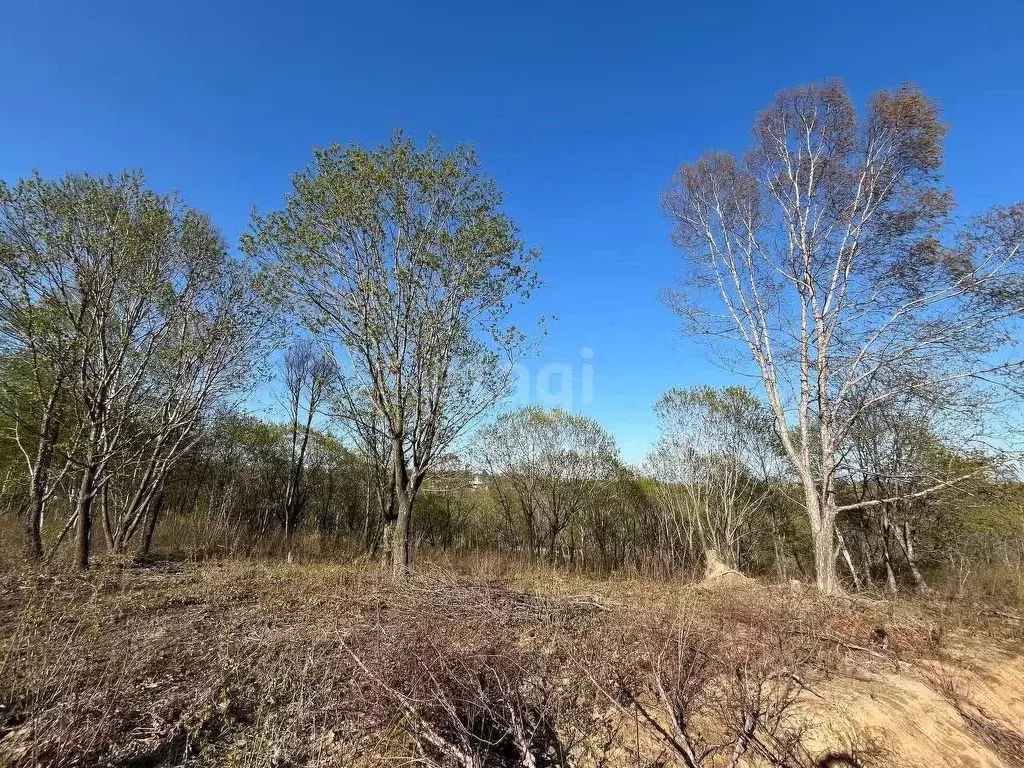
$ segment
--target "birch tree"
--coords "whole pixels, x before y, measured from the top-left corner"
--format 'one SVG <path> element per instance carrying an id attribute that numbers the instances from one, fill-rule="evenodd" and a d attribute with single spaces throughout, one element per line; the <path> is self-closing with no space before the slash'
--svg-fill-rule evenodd
<path id="1" fill-rule="evenodd" d="M 743 158 L 713 152 L 681 167 L 664 198 L 664 209 L 674 225 L 673 239 L 685 255 L 686 277 L 669 299 L 693 332 L 724 340 L 723 352 L 753 362 L 773 414 L 775 430 L 800 484 L 813 538 L 817 585 L 823 593 L 837 593 L 835 519 L 840 510 L 835 491 L 839 457 L 844 442 L 863 410 L 907 391 L 922 391 L 955 381 L 966 387 L 1018 367 L 1006 349 L 1015 341 L 1011 323 L 1020 310 L 1017 261 L 1023 229 L 1021 207 L 994 211 L 957 231 L 950 224 L 952 197 L 940 180 L 945 129 L 935 104 L 913 85 L 875 94 L 861 120 L 846 90 L 836 81 L 782 92 L 754 123 L 753 146 Z M 882 373 L 892 386 L 871 386 Z"/>
<path id="2" fill-rule="evenodd" d="M 511 389 L 514 362 L 525 349 L 525 338 L 507 319 L 513 305 L 528 296 L 537 281 L 532 268 L 537 252 L 526 250 L 511 219 L 501 211 L 502 193 L 480 168 L 475 152 L 463 145 L 446 152 L 434 138 L 421 150 L 400 133 L 374 151 L 354 146 L 316 150 L 312 164 L 295 176 L 283 210 L 256 218 L 243 246 L 280 278 L 278 282 L 305 327 L 333 351 L 339 362 L 342 418 L 358 423 L 376 419 L 389 444 L 397 514 L 385 522 L 385 549 L 392 573 L 399 578 L 409 566 L 413 505 L 435 458 L 445 452 L 478 418 Z"/>

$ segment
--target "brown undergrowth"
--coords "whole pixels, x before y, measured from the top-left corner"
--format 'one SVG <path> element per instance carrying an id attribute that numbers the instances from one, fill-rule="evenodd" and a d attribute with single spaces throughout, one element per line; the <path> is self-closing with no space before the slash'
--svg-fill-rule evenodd
<path id="1" fill-rule="evenodd" d="M 886 764 L 886 746 L 874 734 L 808 717 L 831 680 L 872 669 L 890 673 L 940 651 L 934 626 L 922 617 L 896 616 L 889 606 L 821 599 L 809 591 L 747 582 L 705 586 L 466 577 L 441 569 L 417 573 L 397 587 L 364 567 L 291 566 L 231 562 L 216 564 L 102 567 L 87 575 L 10 573 L 0 595 L 0 765 L 30 766 L 300 766 L 407 764 L 471 766 L 783 766 Z"/>

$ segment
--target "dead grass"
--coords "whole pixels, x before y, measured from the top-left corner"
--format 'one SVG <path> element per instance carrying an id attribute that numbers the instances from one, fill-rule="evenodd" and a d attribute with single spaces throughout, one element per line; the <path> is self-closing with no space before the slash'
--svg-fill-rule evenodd
<path id="1" fill-rule="evenodd" d="M 871 739 L 816 735 L 811 750 L 802 702 L 816 700 L 818 687 L 832 678 L 873 668 L 890 671 L 937 650 L 930 622 L 916 615 L 897 616 L 890 605 L 819 600 L 813 593 L 752 583 L 711 588 L 650 582 L 592 582 L 576 576 L 480 573 L 468 577 L 436 566 L 417 573 L 400 588 L 380 579 L 372 567 L 226 562 L 201 565 L 163 564 L 98 568 L 88 575 L 8 573 L 0 584 L 0 766 L 375 765 L 392 761 L 439 765 L 494 766 L 816 765 L 829 752 L 832 766 L 859 749 L 867 758 Z"/>

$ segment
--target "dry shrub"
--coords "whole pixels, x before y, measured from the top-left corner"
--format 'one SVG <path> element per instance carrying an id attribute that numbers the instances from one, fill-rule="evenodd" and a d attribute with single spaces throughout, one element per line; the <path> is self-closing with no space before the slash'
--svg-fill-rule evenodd
<path id="1" fill-rule="evenodd" d="M 806 765 L 802 731 L 792 704 L 821 676 L 838 670 L 849 645 L 869 644 L 874 621 L 806 598 L 767 590 L 753 602 L 745 595 L 696 590 L 631 593 L 625 584 L 608 598 L 581 592 L 579 582 L 559 582 L 557 594 L 538 593 L 495 578 L 480 580 L 437 569 L 414 575 L 403 586 L 392 585 L 367 568 L 227 563 L 99 569 L 86 577 L 9 575 L 0 588 L 0 764 L 15 766 L 374 765 L 397 758 L 444 766 L 538 766 L 688 765 L 681 732 L 694 753 L 726 763 L 736 751 L 781 765 Z M 890 663 L 892 651 L 878 650 L 878 663 Z"/>
<path id="2" fill-rule="evenodd" d="M 823 612 L 817 601 L 765 593 L 757 601 L 736 601 L 718 590 L 682 605 L 675 615 L 656 614 L 622 638 L 623 658 L 636 660 L 633 665 L 618 663 L 603 690 L 625 713 L 636 712 L 640 721 L 677 763 L 690 768 L 722 765 L 732 768 L 744 762 L 789 768 L 809 768 L 822 764 L 805 746 L 806 720 L 796 704 L 801 697 L 813 694 L 813 680 L 834 671 L 838 662 L 834 648 L 848 645 L 844 639 L 851 628 L 845 614 Z M 826 756 L 832 765 L 867 763 L 868 751 L 863 744 L 860 749 L 849 749 Z"/>
<path id="3" fill-rule="evenodd" d="M 736 766 L 744 758 L 789 768 L 820 765 L 804 745 L 805 724 L 795 704 L 809 689 L 809 679 L 834 672 L 855 641 L 872 642 L 873 621 L 853 618 L 848 611 L 805 596 L 766 591 L 752 601 L 721 592 L 686 592 L 679 603 L 650 612 L 625 610 L 604 598 L 586 595 L 536 596 L 496 585 L 470 583 L 436 575 L 411 582 L 402 592 L 403 610 L 421 618 L 407 622 L 399 638 L 389 637 L 389 654 L 368 659 L 352 652 L 368 683 L 367 698 L 377 704 L 380 723 L 398 723 L 417 758 L 437 766 L 548 766 L 643 764 L 641 740 L 625 738 L 622 731 L 632 722 L 642 725 L 662 747 L 651 765 Z M 864 744 L 825 756 L 825 765 L 866 765 L 871 753 Z M 889 654 L 863 646 L 865 651 L 888 664 Z"/>
<path id="4" fill-rule="evenodd" d="M 573 670 L 572 649 L 601 624 L 606 606 L 591 596 L 554 598 L 531 594 L 492 583 L 478 583 L 436 569 L 415 577 L 389 596 L 387 610 L 402 621 L 382 621 L 351 636 L 346 645 L 362 674 L 364 685 L 363 703 L 382 731 L 396 725 L 405 738 L 393 747 L 409 749 L 417 760 L 430 765 L 487 768 L 494 766 L 562 766 L 604 763 L 611 748 L 617 726 L 597 709 L 596 689 Z"/>
<path id="5" fill-rule="evenodd" d="M 416 755 L 428 764 L 483 768 L 493 766 L 576 766 L 584 755 L 607 744 L 614 729 L 612 722 L 595 715 L 593 688 L 577 677 L 568 677 L 568 663 L 561 649 L 548 642 L 543 649 L 493 638 L 473 643 L 469 637 L 453 638 L 449 633 L 441 642 L 425 637 L 400 643 L 395 659 L 405 659 L 404 664 L 387 663 L 380 673 L 358 660 L 372 686 L 369 696 L 382 726 L 397 717 Z"/>

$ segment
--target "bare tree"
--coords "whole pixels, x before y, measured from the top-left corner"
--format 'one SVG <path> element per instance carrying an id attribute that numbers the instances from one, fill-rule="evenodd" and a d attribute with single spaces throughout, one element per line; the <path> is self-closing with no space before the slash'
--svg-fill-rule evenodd
<path id="1" fill-rule="evenodd" d="M 934 543 L 952 535 L 957 523 L 947 517 L 943 500 L 952 495 L 958 508 L 974 505 L 969 487 L 1002 475 L 1008 457 L 990 451 L 988 456 L 970 448 L 981 443 L 976 434 L 987 431 L 981 406 L 950 387 L 933 393 L 927 398 L 902 396 L 879 402 L 864 411 L 852 429 L 841 459 L 842 495 L 859 503 L 842 505 L 846 510 L 839 518 L 847 530 L 836 529 L 840 551 L 856 587 L 871 585 L 874 565 L 884 570 L 887 589 L 894 594 L 897 590 L 897 573 L 902 562 L 920 593 L 930 591 L 920 565 L 919 534 L 924 531 Z M 858 536 L 862 541 L 862 569 L 854 565 L 858 557 L 851 544 Z M 925 551 L 925 557 L 938 554 Z"/>
<path id="2" fill-rule="evenodd" d="M 284 360 L 284 379 L 289 417 L 288 435 L 289 439 L 289 471 L 282 512 L 282 521 L 285 532 L 288 562 L 292 562 L 292 536 L 305 511 L 308 495 L 302 483 L 306 457 L 313 420 L 320 411 L 336 375 L 336 369 L 333 359 L 327 354 L 317 350 L 310 341 L 300 341 L 287 350 Z"/>
<path id="3" fill-rule="evenodd" d="M 672 304 L 696 332 L 738 342 L 756 368 L 773 414 L 775 428 L 800 484 L 813 537 L 817 584 L 823 593 L 840 591 L 836 570 L 836 478 L 843 443 L 864 409 L 910 390 L 924 390 L 956 380 L 966 387 L 982 375 L 1016 367 L 998 351 L 1014 339 L 1009 324 L 1019 309 L 1019 274 L 1015 268 L 1021 240 L 1020 209 L 998 210 L 957 235 L 946 227 L 952 199 L 939 184 L 945 130 L 934 103 L 912 85 L 874 95 L 862 122 L 842 85 L 832 82 L 783 91 L 755 121 L 753 146 L 744 159 L 714 152 L 681 167 L 663 203 L 675 226 L 674 240 L 686 255 L 688 285 L 672 295 Z M 892 385 L 883 389 L 869 386 L 882 373 Z"/>
<path id="4" fill-rule="evenodd" d="M 386 521 L 385 542 L 393 574 L 400 577 L 409 566 L 413 504 L 433 460 L 511 388 L 514 362 L 524 349 L 524 336 L 506 322 L 512 301 L 526 298 L 537 281 L 531 267 L 537 253 L 525 251 L 511 220 L 500 212 L 502 197 L 496 185 L 482 173 L 473 150 L 460 146 L 447 154 L 433 138 L 422 151 L 400 134 L 373 152 L 355 146 L 316 151 L 312 167 L 296 176 L 284 210 L 254 221 L 254 232 L 244 239 L 244 247 L 277 272 L 303 323 L 329 346 L 339 361 L 342 417 L 353 422 L 375 421 L 388 440 L 397 506 L 396 518 Z"/>

